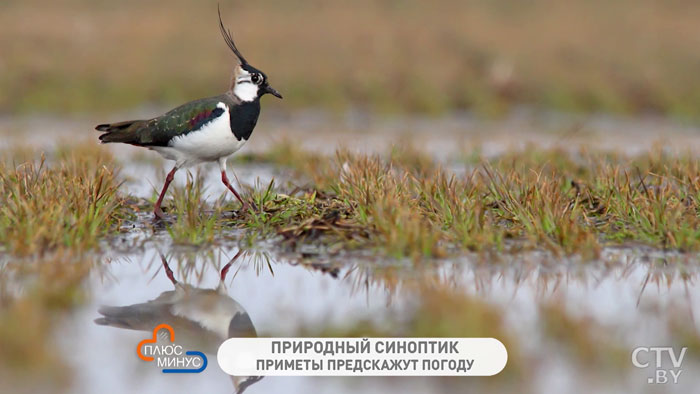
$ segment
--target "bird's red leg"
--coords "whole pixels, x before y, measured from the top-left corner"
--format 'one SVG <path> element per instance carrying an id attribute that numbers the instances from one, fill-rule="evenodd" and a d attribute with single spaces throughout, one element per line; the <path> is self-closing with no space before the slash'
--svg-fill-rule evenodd
<path id="1" fill-rule="evenodd" d="M 174 277 L 173 271 L 171 269 L 168 264 L 164 255 L 160 254 L 161 259 L 167 276 L 174 285 L 177 285 L 177 281 Z"/>
<path id="2" fill-rule="evenodd" d="M 225 279 L 227 274 L 231 266 L 240 256 L 244 251 L 243 249 L 240 249 L 237 253 L 221 270 L 220 275 L 220 279 L 222 283 Z"/>
<path id="3" fill-rule="evenodd" d="M 167 174 L 165 182 L 159 197 L 155 205 L 154 210 L 155 217 L 158 219 L 164 219 L 164 214 L 161 208 L 162 201 L 170 184 L 174 180 L 174 175 L 178 168 L 175 167 Z"/>
<path id="4" fill-rule="evenodd" d="M 241 211 L 246 212 L 250 207 L 250 205 L 246 202 L 244 202 L 240 195 L 239 195 L 229 182 L 225 170 L 221 170 L 221 179 L 224 184 L 235 196 L 241 203 L 242 205 Z"/>

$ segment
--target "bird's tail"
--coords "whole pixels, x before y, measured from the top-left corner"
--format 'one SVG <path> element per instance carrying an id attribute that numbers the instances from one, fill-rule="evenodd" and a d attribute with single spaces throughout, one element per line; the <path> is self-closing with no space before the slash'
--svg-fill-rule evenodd
<path id="1" fill-rule="evenodd" d="M 143 120 L 132 120 L 130 121 L 126 121 L 108 124 L 101 124 L 95 127 L 96 130 L 105 132 L 98 137 L 102 143 L 120 142 L 125 143 L 134 143 L 134 132 L 135 126 L 138 126 L 144 122 Z"/>
<path id="2" fill-rule="evenodd" d="M 102 316 L 94 320 L 95 324 L 135 330 L 147 330 L 152 329 L 153 322 L 158 321 L 160 316 L 158 310 L 146 304 L 139 304 L 135 305 L 121 307 L 111 306 L 101 306 L 98 311 Z"/>

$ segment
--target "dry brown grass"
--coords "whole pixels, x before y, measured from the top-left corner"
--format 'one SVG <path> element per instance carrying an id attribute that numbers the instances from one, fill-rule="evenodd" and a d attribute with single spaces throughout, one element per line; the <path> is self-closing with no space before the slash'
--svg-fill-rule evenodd
<path id="1" fill-rule="evenodd" d="M 487 0 L 424 2 L 420 1 L 278 2 L 223 2 L 224 15 L 248 60 L 268 73 L 274 86 L 285 94 L 285 101 L 265 103 L 269 106 L 309 105 L 340 109 L 351 104 L 376 110 L 434 112 L 457 108 L 470 108 L 496 114 L 519 102 L 574 110 L 659 111 L 686 116 L 697 116 L 700 105 L 700 81 L 696 76 L 700 63 L 700 2 L 689 0 L 640 0 L 632 1 L 536 0 L 525 3 Z M 216 29 L 216 2 L 159 1 L 110 3 L 79 0 L 56 2 L 45 0 L 4 1 L 0 10 L 0 111 L 29 110 L 77 111 L 109 110 L 153 102 L 171 104 L 220 92 L 228 86 L 231 58 Z"/>

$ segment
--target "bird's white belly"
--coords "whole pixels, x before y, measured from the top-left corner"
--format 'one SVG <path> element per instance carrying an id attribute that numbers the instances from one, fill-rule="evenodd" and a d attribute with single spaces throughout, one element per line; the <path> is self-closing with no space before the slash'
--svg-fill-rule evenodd
<path id="1" fill-rule="evenodd" d="M 219 102 L 219 107 L 224 108 L 225 112 L 220 116 L 214 120 L 206 124 L 199 130 L 190 132 L 188 134 L 176 137 L 171 140 L 168 147 L 155 147 L 153 148 L 167 159 L 175 160 L 178 167 L 184 167 L 203 162 L 216 161 L 223 157 L 230 156 L 241 148 L 246 143 L 245 139 L 238 140 L 231 130 L 230 125 L 229 108 L 224 104 Z"/>

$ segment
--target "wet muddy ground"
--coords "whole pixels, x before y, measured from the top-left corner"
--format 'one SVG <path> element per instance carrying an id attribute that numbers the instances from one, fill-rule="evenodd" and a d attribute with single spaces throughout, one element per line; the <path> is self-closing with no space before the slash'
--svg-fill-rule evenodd
<path id="1" fill-rule="evenodd" d="M 634 246 L 604 249 L 601 259 L 583 264 L 579 259 L 537 251 L 515 254 L 481 253 L 421 261 L 382 258 L 365 250 L 331 256 L 290 253 L 267 241 L 249 245 L 239 241 L 238 229 L 208 245 L 192 247 L 174 246 L 167 231 L 153 227 L 146 213 L 125 224 L 122 233 L 105 241 L 85 284 L 86 301 L 64 315 L 51 334 L 71 375 L 67 390 L 75 393 L 108 392 L 233 392 L 231 380 L 215 366 L 215 355 L 210 356 L 210 367 L 203 374 L 166 376 L 156 369 L 145 369 L 133 352 L 145 333 L 95 324 L 101 305 L 121 306 L 147 302 L 174 288 L 165 266 L 172 268 L 174 279 L 197 288 L 216 288 L 221 283 L 221 270 L 239 251 L 243 251 L 226 272 L 224 293 L 245 308 L 259 336 L 385 335 L 408 336 L 494 336 L 504 341 L 511 357 L 505 371 L 493 378 L 266 378 L 249 387 L 246 393 L 345 393 L 355 392 L 460 393 L 472 390 L 577 393 L 600 392 L 690 392 L 700 384 L 697 376 L 700 346 L 696 316 L 700 311 L 700 292 L 697 287 L 698 256 Z M 700 150 L 700 130 L 662 120 L 632 120 L 597 117 L 584 119 L 523 113 L 503 121 L 479 121 L 463 115 L 442 119 L 377 120 L 359 113 L 336 118 L 310 113 L 295 118 L 275 114 L 261 123 L 247 151 L 264 151 L 271 142 L 281 138 L 299 140 L 304 147 L 330 153 L 340 144 L 359 151 L 384 152 L 392 144 L 409 141 L 459 173 L 464 166 L 453 163 L 467 147 L 479 146 L 488 155 L 533 144 L 573 147 L 578 144 L 612 150 L 641 151 L 660 143 L 672 151 Z M 91 137 L 90 120 L 35 119 L 30 121 L 0 121 L 8 138 L 4 144 L 48 145 Z M 689 346 L 680 383 L 660 388 L 646 383 L 650 371 L 633 368 L 629 357 L 635 346 Z M 138 198 L 151 198 L 160 185 L 168 164 L 137 148 L 113 146 L 126 180 L 123 191 Z M 272 165 L 237 163 L 232 168 L 243 186 L 260 188 L 274 178 L 277 184 L 294 181 L 287 169 Z M 201 169 L 211 202 L 226 192 L 215 170 L 206 166 Z M 187 176 L 182 171 L 175 180 L 182 184 Z"/>

